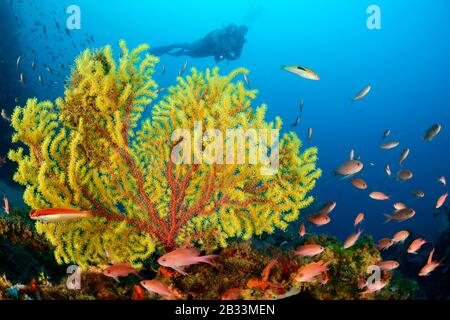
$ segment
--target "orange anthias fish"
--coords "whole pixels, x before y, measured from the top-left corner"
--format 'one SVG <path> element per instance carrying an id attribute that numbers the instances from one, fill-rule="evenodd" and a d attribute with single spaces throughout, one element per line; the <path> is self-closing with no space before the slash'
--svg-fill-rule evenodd
<path id="1" fill-rule="evenodd" d="M 315 280 L 315 278 L 323 273 L 328 271 L 328 266 L 330 262 L 324 263 L 321 261 L 317 262 L 313 262 L 301 267 L 298 271 L 297 276 L 296 274 L 295 280 L 298 282 L 311 282 Z"/>
<path id="2" fill-rule="evenodd" d="M 357 231 L 359 232 L 353 233 L 344 241 L 343 248 L 346 249 L 347 249 L 353 246 L 359 238 L 363 231 L 361 230 Z"/>
<path id="3" fill-rule="evenodd" d="M 364 219 L 364 213 L 359 213 L 355 219 L 354 222 L 354 226 L 356 226 L 361 223 Z"/>
<path id="4" fill-rule="evenodd" d="M 227 289 L 221 296 L 221 300 L 238 300 L 241 294 L 241 289 L 237 288 L 229 288 L 231 289 Z"/>
<path id="5" fill-rule="evenodd" d="M 302 238 L 303 237 L 307 234 L 306 229 L 304 224 L 302 223 L 299 230 L 299 234 Z"/>
<path id="6" fill-rule="evenodd" d="M 409 180 L 413 178 L 413 174 L 410 170 L 406 169 L 401 169 L 397 174 L 397 181 L 405 181 Z"/>
<path id="7" fill-rule="evenodd" d="M 447 192 L 444 194 L 437 200 L 436 205 L 436 209 L 439 209 L 445 202 L 448 196 L 448 192 Z"/>
<path id="8" fill-rule="evenodd" d="M 263 270 L 261 274 L 261 277 L 263 281 L 268 281 L 270 274 L 271 271 L 274 265 L 278 263 L 278 260 L 276 259 L 272 259 L 268 264 Z"/>
<path id="9" fill-rule="evenodd" d="M 379 241 L 377 245 L 377 246 L 379 250 L 386 250 L 391 247 L 394 243 L 391 238 L 384 238 L 380 240 Z"/>
<path id="10" fill-rule="evenodd" d="M 390 271 L 399 267 L 400 265 L 397 261 L 391 260 L 386 260 L 388 261 L 383 261 L 377 264 L 377 265 L 380 269 Z"/>
<path id="11" fill-rule="evenodd" d="M 410 151 L 410 150 L 411 149 L 407 148 L 403 150 L 400 156 L 399 163 L 401 166 L 403 163 L 409 155 Z"/>
<path id="12" fill-rule="evenodd" d="M 388 280 L 379 280 L 374 283 L 375 284 L 367 285 L 367 289 L 365 291 L 361 292 L 361 295 L 370 294 L 379 291 L 385 287 L 389 282 Z"/>
<path id="13" fill-rule="evenodd" d="M 394 220 L 398 222 L 403 222 L 415 216 L 416 212 L 412 209 L 408 208 L 403 208 L 405 209 L 397 210 L 393 213 L 390 215 L 385 213 L 386 219 L 385 223 L 387 223 L 393 220 Z"/>
<path id="14" fill-rule="evenodd" d="M 335 175 L 339 176 L 348 177 L 353 175 L 359 172 L 364 168 L 364 164 L 361 161 L 357 160 L 349 160 L 344 163 L 335 171 Z"/>
<path id="15" fill-rule="evenodd" d="M 384 194 L 384 193 L 376 191 L 369 193 L 370 198 L 374 199 L 375 200 L 381 200 L 379 201 L 389 200 L 390 198 L 389 196 Z"/>
<path id="16" fill-rule="evenodd" d="M 294 253 L 295 255 L 303 257 L 313 257 L 322 253 L 325 249 L 321 245 L 315 244 L 306 244 L 298 247 L 296 251 Z"/>
<path id="17" fill-rule="evenodd" d="M 385 143 L 380 146 L 382 148 L 380 149 L 388 150 L 392 149 L 398 146 L 399 145 L 399 141 L 393 141 Z"/>
<path id="18" fill-rule="evenodd" d="M 390 176 L 391 176 L 392 173 L 389 165 L 386 165 L 385 170 L 387 175 Z"/>
<path id="19" fill-rule="evenodd" d="M 159 264 L 165 267 L 169 267 L 175 270 L 184 275 L 188 274 L 183 270 L 187 266 L 192 265 L 200 263 L 206 263 L 215 266 L 214 262 L 212 260 L 218 255 L 212 255 L 200 256 L 201 250 L 196 248 L 180 248 L 161 256 L 158 260 Z"/>
<path id="20" fill-rule="evenodd" d="M 433 249 L 430 253 L 427 262 L 427 264 L 420 270 L 419 275 L 420 276 L 427 276 L 432 272 L 438 267 L 441 265 L 442 265 L 442 260 L 440 261 L 434 261 L 432 260 L 435 249 L 433 248 Z"/>
<path id="21" fill-rule="evenodd" d="M 320 214 L 327 215 L 331 213 L 335 208 L 337 204 L 336 201 L 329 201 L 323 206 L 319 212 Z"/>
<path id="22" fill-rule="evenodd" d="M 353 185 L 354 186 L 360 190 L 364 190 L 368 188 L 368 187 L 367 183 L 363 180 L 359 178 L 355 178 L 351 181 Z"/>
<path id="23" fill-rule="evenodd" d="M 320 214 L 316 214 L 308 218 L 308 221 L 313 224 L 317 226 L 322 226 L 328 224 L 331 220 L 332 219 L 328 216 L 323 214 L 318 213 Z"/>
<path id="24" fill-rule="evenodd" d="M 84 218 L 87 218 L 91 216 L 91 211 L 73 209 L 59 208 L 48 208 L 44 209 L 33 211 L 35 212 L 30 213 L 30 218 L 34 220 L 45 222 L 54 222 L 71 221 Z"/>
<path id="25" fill-rule="evenodd" d="M 417 238 L 411 243 L 407 250 L 407 252 L 413 254 L 417 254 L 417 251 L 427 242 L 425 239 L 421 238 Z"/>
<path id="26" fill-rule="evenodd" d="M 119 279 L 117 278 L 122 277 L 126 277 L 130 275 L 130 274 L 134 274 L 138 277 L 141 278 L 138 272 L 140 272 L 139 271 L 131 267 L 132 266 L 128 263 L 118 263 L 107 267 L 103 273 L 105 276 L 113 278 L 115 280 L 120 283 Z"/>
<path id="27" fill-rule="evenodd" d="M 3 199 L 4 201 L 4 209 L 5 213 L 9 215 L 10 213 L 9 201 L 7 197 L 4 195 Z"/>
<path id="28" fill-rule="evenodd" d="M 399 243 L 403 243 L 409 236 L 409 232 L 405 230 L 403 230 L 398 232 L 392 237 L 393 244 Z"/>
<path id="29" fill-rule="evenodd" d="M 407 208 L 407 207 L 404 203 L 398 202 L 394 204 L 394 208 L 397 210 L 399 210 Z"/>
<path id="30" fill-rule="evenodd" d="M 158 280 L 144 280 L 140 283 L 147 291 L 151 292 L 156 293 L 161 296 L 167 298 L 172 299 L 177 298 L 181 298 L 181 295 L 166 284 Z"/>
<path id="31" fill-rule="evenodd" d="M 432 126 L 426 131 L 426 132 L 422 138 L 425 141 L 430 141 L 437 135 L 438 135 L 442 128 L 440 124 L 436 124 Z"/>

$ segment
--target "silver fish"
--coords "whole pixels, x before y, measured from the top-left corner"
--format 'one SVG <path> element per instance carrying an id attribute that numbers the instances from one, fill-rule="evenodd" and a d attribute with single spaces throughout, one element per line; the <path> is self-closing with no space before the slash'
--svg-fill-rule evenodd
<path id="1" fill-rule="evenodd" d="M 1 116 L 5 121 L 10 122 L 11 122 L 11 121 L 10 117 L 9 117 L 4 109 L 2 109 L 1 112 Z"/>
<path id="2" fill-rule="evenodd" d="M 361 100 L 362 99 L 370 92 L 371 88 L 371 86 L 369 85 L 367 86 L 358 93 L 353 99 L 353 101 Z"/>
<path id="3" fill-rule="evenodd" d="M 24 87 L 25 83 L 25 79 L 23 73 L 20 73 L 19 78 L 19 83 L 21 83 Z"/>
<path id="4" fill-rule="evenodd" d="M 409 148 L 405 148 L 407 149 L 403 150 L 400 156 L 400 159 L 399 162 L 401 166 L 403 163 L 409 155 L 410 151 L 410 149 Z"/>

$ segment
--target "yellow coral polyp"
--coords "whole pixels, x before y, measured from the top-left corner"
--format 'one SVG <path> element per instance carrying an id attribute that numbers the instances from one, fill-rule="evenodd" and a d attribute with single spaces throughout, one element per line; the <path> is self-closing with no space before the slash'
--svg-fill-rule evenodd
<path id="1" fill-rule="evenodd" d="M 200 163 L 196 164 L 175 164 L 171 158 L 173 132 L 178 129 L 194 130 L 195 121 L 201 121 L 205 130 L 214 129 L 224 132 L 229 129 L 280 129 L 282 124 L 279 118 L 270 123 L 265 122 L 266 105 L 252 108 L 252 100 L 256 97 L 257 91 L 246 89 L 242 81 L 236 81 L 237 77 L 249 72 L 242 67 L 225 76 L 220 76 L 217 68 L 200 72 L 193 68 L 186 78 L 178 77 L 176 85 L 168 89 L 168 94 L 152 107 L 152 100 L 156 97 L 157 85 L 152 78 L 158 58 L 143 53 L 149 48 L 145 44 L 130 52 L 121 40 L 121 56 L 118 62 L 114 60 L 112 50 L 109 46 L 96 51 L 86 50 L 77 58 L 62 98 L 58 98 L 55 103 L 30 99 L 24 107 L 17 107 L 12 116 L 12 124 L 15 130 L 13 141 L 22 143 L 25 147 L 9 151 L 9 158 L 18 163 L 18 169 L 14 176 L 15 181 L 25 186 L 24 201 L 33 208 L 64 207 L 91 210 L 93 217 L 89 219 L 51 224 L 37 222 L 37 230 L 55 244 L 55 256 L 59 263 L 75 263 L 84 266 L 112 261 L 128 261 L 137 267 L 157 249 L 168 250 L 180 245 L 199 245 L 209 249 L 219 246 L 226 246 L 230 238 L 248 239 L 255 235 L 286 228 L 314 198 L 309 194 L 322 172 L 316 168 L 317 148 L 309 148 L 300 153 L 301 143 L 295 133 L 286 133 L 279 141 L 279 169 L 274 175 L 260 175 L 262 164 L 239 163 L 235 164 Z M 142 113 L 151 106 L 151 118 L 141 121 Z"/>

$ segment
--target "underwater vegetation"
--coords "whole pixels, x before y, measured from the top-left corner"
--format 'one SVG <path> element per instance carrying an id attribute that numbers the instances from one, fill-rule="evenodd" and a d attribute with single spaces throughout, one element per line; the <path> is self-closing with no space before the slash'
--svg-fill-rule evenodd
<path id="1" fill-rule="evenodd" d="M 34 210 L 50 208 L 68 208 L 90 211 L 90 216 L 76 221 L 52 223 L 36 222 L 36 229 L 55 246 L 55 256 L 58 263 L 75 263 L 86 268 L 91 265 L 106 264 L 112 261 L 128 262 L 138 268 L 156 250 L 164 252 L 180 246 L 198 246 L 209 251 L 227 246 L 231 238 L 249 239 L 253 236 L 285 228 L 299 217 L 299 211 L 312 203 L 313 197 L 309 194 L 322 172 L 316 168 L 317 148 L 308 148 L 299 153 L 302 143 L 292 131 L 284 135 L 279 142 L 279 169 L 274 175 L 259 175 L 262 164 L 210 164 L 207 160 L 219 156 L 203 144 L 205 162 L 190 164 L 174 164 L 171 158 L 172 149 L 180 143 L 190 150 L 191 142 L 171 140 L 172 133 L 178 129 L 194 131 L 195 121 L 201 121 L 205 129 L 279 129 L 282 124 L 279 118 L 269 123 L 265 121 L 266 106 L 252 107 L 252 101 L 258 92 L 246 89 L 242 81 L 235 82 L 236 77 L 247 73 L 246 69 L 238 69 L 225 76 L 220 76 L 217 68 L 203 72 L 192 69 L 191 74 L 185 78 L 177 77 L 178 84 L 170 88 L 165 96 L 153 106 L 150 119 L 141 119 L 144 112 L 157 96 L 158 88 L 152 77 L 158 58 L 144 53 L 148 48 L 145 44 L 130 52 L 122 40 L 120 46 L 122 51 L 118 63 L 114 59 L 110 46 L 94 51 L 86 50 L 77 58 L 63 96 L 54 102 L 29 99 L 25 106 L 16 108 L 11 119 L 14 130 L 13 141 L 22 143 L 17 149 L 9 152 L 9 158 L 19 164 L 13 179 L 25 187 L 24 200 Z M 230 153 L 236 155 L 239 151 L 235 144 Z"/>
<path id="2" fill-rule="evenodd" d="M 295 256 L 293 250 L 282 250 L 274 246 L 268 246 L 263 250 L 257 249 L 250 241 L 240 242 L 233 242 L 226 248 L 221 249 L 217 254 L 217 269 L 206 265 L 195 265 L 190 268 L 188 275 L 184 276 L 174 271 L 161 266 L 153 266 L 155 280 L 165 284 L 181 299 L 220 299 L 224 300 L 245 299 L 249 300 L 270 299 L 279 299 L 295 295 L 300 299 L 413 299 L 417 288 L 417 283 L 388 271 L 383 273 L 384 279 L 390 280 L 389 285 L 375 294 L 362 295 L 358 287 L 359 278 L 367 276 L 364 266 L 379 262 L 381 258 L 371 238 L 365 238 L 357 245 L 351 248 L 338 250 L 339 244 L 337 239 L 322 234 L 305 239 L 304 243 L 321 243 L 326 247 L 322 255 L 315 258 L 300 258 Z M 81 273 L 81 290 L 68 290 L 64 281 L 53 286 L 43 274 L 24 285 L 14 285 L 4 277 L 0 279 L 0 297 L 4 299 L 36 299 L 55 300 L 65 299 L 88 300 L 98 299 L 105 300 L 144 300 L 161 299 L 159 295 L 145 291 L 142 287 L 136 284 L 139 280 L 135 275 L 121 279 L 120 284 L 104 276 L 100 267 L 91 267 Z M 306 283 L 295 282 L 295 275 L 302 264 L 330 258 L 329 279 Z"/>

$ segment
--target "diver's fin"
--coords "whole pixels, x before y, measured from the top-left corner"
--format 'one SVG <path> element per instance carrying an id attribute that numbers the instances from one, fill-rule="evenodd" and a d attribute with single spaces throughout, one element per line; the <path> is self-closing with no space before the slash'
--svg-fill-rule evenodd
<path id="1" fill-rule="evenodd" d="M 169 45 L 152 48 L 149 51 L 149 53 L 153 55 L 160 56 L 166 54 L 167 54 L 174 49 L 181 49 L 185 47 L 187 45 L 185 44 L 171 44 L 173 45 Z"/>

